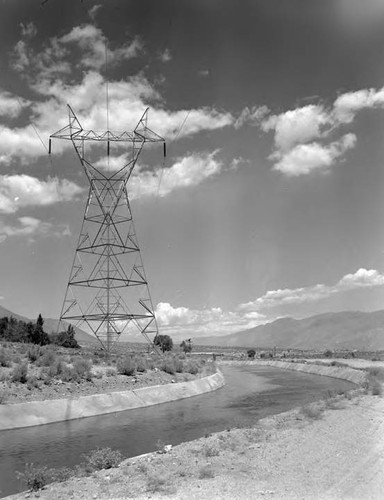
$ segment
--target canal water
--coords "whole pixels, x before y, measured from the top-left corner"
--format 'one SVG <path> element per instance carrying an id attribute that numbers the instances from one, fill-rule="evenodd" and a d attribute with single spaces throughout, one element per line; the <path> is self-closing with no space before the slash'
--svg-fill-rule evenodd
<path id="1" fill-rule="evenodd" d="M 326 395 L 329 390 L 347 390 L 353 388 L 353 384 L 345 381 L 322 376 L 312 375 L 270 367 L 250 366 L 221 366 L 227 384 L 222 388 L 214 392 L 174 402 L 112 414 L 28 428 L 0 432 L 0 497 L 24 490 L 26 486 L 16 476 L 16 471 L 23 471 L 26 463 L 50 467 L 75 466 L 81 462 L 81 455 L 99 447 L 109 447 L 120 450 L 125 457 L 130 457 L 156 450 L 158 441 L 173 445 L 198 438 L 208 433 L 221 431 L 230 428 L 252 426 L 261 418 L 286 411 L 298 406 L 317 400 Z"/>

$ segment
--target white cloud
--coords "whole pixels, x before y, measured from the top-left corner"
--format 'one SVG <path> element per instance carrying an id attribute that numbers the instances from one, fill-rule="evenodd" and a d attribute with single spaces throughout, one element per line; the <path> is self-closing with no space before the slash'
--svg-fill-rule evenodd
<path id="1" fill-rule="evenodd" d="M 349 149 L 354 147 L 357 137 L 353 134 L 347 134 L 339 140 L 325 146 L 315 142 L 308 144 L 301 144 L 297 145 L 292 149 L 286 153 L 275 152 L 271 157 L 275 162 L 273 169 L 281 172 L 290 177 L 296 177 L 302 175 L 308 174 L 314 170 L 327 171 L 335 162 L 339 158 Z"/>
<path id="2" fill-rule="evenodd" d="M 58 41 L 61 44 L 77 44 L 82 50 L 82 58 L 81 62 L 83 66 L 93 69 L 99 69 L 105 67 L 106 61 L 106 52 L 107 56 L 108 65 L 116 63 L 125 59 L 130 59 L 136 57 L 143 49 L 142 44 L 137 37 L 131 42 L 123 45 L 115 49 L 106 48 L 106 38 L 100 28 L 90 24 L 83 25 L 74 27 L 69 33 L 59 38 Z"/>
<path id="3" fill-rule="evenodd" d="M 344 93 L 337 98 L 334 103 L 334 117 L 336 121 L 347 124 L 352 122 L 358 112 L 364 109 L 384 108 L 384 87 L 378 90 L 372 89 L 364 89 L 353 92 Z"/>
<path id="4" fill-rule="evenodd" d="M 37 33 L 37 29 L 33 22 L 30 22 L 26 24 L 20 23 L 21 33 L 23 37 L 29 38 L 33 38 Z"/>
<path id="5" fill-rule="evenodd" d="M 189 337 L 194 338 L 201 337 L 205 335 L 215 335 L 219 334 L 224 335 L 263 324 L 267 321 L 264 315 L 255 312 L 251 314 L 236 312 L 225 312 L 219 307 L 208 309 L 198 310 L 190 309 L 186 307 L 174 307 L 168 303 L 159 303 L 156 308 L 155 315 L 161 331 L 162 332 L 181 338 Z"/>
<path id="6" fill-rule="evenodd" d="M 24 109 L 28 107 L 31 103 L 27 100 L 17 96 L 7 91 L 0 90 L 0 116 L 12 118 L 18 117 Z"/>
<path id="7" fill-rule="evenodd" d="M 95 21 L 96 16 L 99 10 L 101 9 L 102 5 L 100 4 L 95 4 L 90 10 L 89 8 L 88 14 L 92 20 L 93 21 Z"/>
<path id="8" fill-rule="evenodd" d="M 264 105 L 260 106 L 255 106 L 251 108 L 247 107 L 243 109 L 241 113 L 234 123 L 234 126 L 237 130 L 245 124 L 248 124 L 256 126 L 260 125 L 262 121 L 266 118 L 270 111 L 268 107 Z"/>
<path id="9" fill-rule="evenodd" d="M 274 131 L 274 150 L 269 158 L 275 162 L 274 169 L 290 176 L 306 175 L 315 170 L 328 169 L 343 157 L 344 153 L 355 146 L 357 138 L 354 134 L 348 133 L 330 142 L 330 136 L 335 134 L 343 127 L 353 122 L 357 114 L 364 109 L 384 109 L 384 88 L 378 89 L 362 89 L 341 94 L 334 102 L 332 106 L 327 107 L 322 104 L 312 104 L 297 108 L 278 114 L 269 114 L 261 117 L 260 128 L 265 132 Z M 238 119 L 238 126 L 249 120 L 247 108 Z"/>
<path id="10" fill-rule="evenodd" d="M 23 207 L 30 206 L 41 206 L 50 205 L 59 202 L 70 201 L 76 198 L 83 190 L 74 183 L 65 179 L 49 178 L 45 181 L 23 174 L 19 175 L 0 175 L 0 212 L 9 214 L 14 213 Z"/>
<path id="11" fill-rule="evenodd" d="M 164 63 L 165 63 L 169 62 L 172 58 L 172 56 L 170 50 L 167 48 L 160 54 L 159 59 Z"/>
<path id="12" fill-rule="evenodd" d="M 29 241 L 33 241 L 33 237 L 40 236 L 49 237 L 47 236 L 61 237 L 70 234 L 68 226 L 64 225 L 60 226 L 54 225 L 52 223 L 44 222 L 34 217 L 24 216 L 17 219 L 18 223 L 14 225 L 7 224 L 2 221 L 0 223 L 0 243 L 11 237 L 26 237 L 27 235 Z"/>
<path id="13" fill-rule="evenodd" d="M 208 178 L 220 173 L 222 169 L 222 163 L 216 157 L 218 150 L 211 153 L 194 154 L 178 159 L 173 165 L 162 172 L 160 168 L 153 171 L 145 170 L 137 168 L 130 179 L 129 190 L 130 197 L 133 199 L 145 196 L 153 196 L 158 194 L 160 197 L 164 197 L 176 189 L 194 186 L 199 184 Z"/>
<path id="14" fill-rule="evenodd" d="M 304 107 L 288 111 L 279 115 L 272 115 L 262 121 L 261 126 L 263 131 L 273 130 L 275 133 L 275 146 L 280 151 L 288 151 L 298 144 L 306 143 L 314 139 L 322 136 L 324 126 L 329 124 L 331 119 L 322 106 L 318 105 L 309 105 Z"/>
<path id="15" fill-rule="evenodd" d="M 269 291 L 264 295 L 251 302 L 241 304 L 238 310 L 248 312 L 257 311 L 261 309 L 312 302 L 328 298 L 334 295 L 353 290 L 364 288 L 370 288 L 384 285 L 384 275 L 375 270 L 368 270 L 361 268 L 354 273 L 346 275 L 333 285 L 317 284 L 312 286 L 293 289 L 281 289 Z"/>

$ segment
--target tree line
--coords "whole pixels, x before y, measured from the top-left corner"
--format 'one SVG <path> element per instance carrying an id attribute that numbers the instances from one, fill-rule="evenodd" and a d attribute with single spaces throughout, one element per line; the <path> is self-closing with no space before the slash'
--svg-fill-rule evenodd
<path id="1" fill-rule="evenodd" d="M 31 321 L 27 322 L 14 318 L 13 316 L 0 318 L 0 340 L 5 341 L 12 342 L 31 343 L 43 346 L 53 343 L 60 346 L 76 348 L 80 347 L 75 338 L 74 339 L 75 333 L 73 326 L 69 325 L 66 331 L 61 331 L 56 334 L 48 334 L 44 329 L 44 320 L 40 313 L 35 323 Z"/>

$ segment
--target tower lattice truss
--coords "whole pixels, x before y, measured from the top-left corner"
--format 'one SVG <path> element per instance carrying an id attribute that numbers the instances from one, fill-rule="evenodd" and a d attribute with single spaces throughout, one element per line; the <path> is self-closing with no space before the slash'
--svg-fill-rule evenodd
<path id="1" fill-rule="evenodd" d="M 73 145 L 90 184 L 88 197 L 82 226 L 67 287 L 60 318 L 96 336 L 104 349 L 109 352 L 121 334 L 139 331 L 150 344 L 158 332 L 154 311 L 135 230 L 132 213 L 128 197 L 127 184 L 145 143 L 150 142 L 163 142 L 165 151 L 165 140 L 147 127 L 147 109 L 133 132 L 114 133 L 108 130 L 102 133 L 84 130 L 72 109 L 69 105 L 69 125 L 51 135 L 51 138 L 70 140 Z M 126 161 L 118 170 L 109 171 L 108 166 L 111 143 L 118 142 L 119 157 L 123 146 L 127 152 Z M 90 161 L 95 152 L 94 142 L 105 142 L 107 151 L 106 164 L 101 168 Z"/>

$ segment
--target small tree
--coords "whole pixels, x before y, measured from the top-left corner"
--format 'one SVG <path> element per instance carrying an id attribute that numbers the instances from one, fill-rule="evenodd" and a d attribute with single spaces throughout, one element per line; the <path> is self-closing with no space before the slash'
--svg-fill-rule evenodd
<path id="1" fill-rule="evenodd" d="M 170 336 L 166 335 L 157 335 L 154 340 L 154 345 L 159 346 L 162 351 L 163 352 L 167 351 L 171 351 L 173 348 L 173 342 Z"/>
<path id="2" fill-rule="evenodd" d="M 183 340 L 180 345 L 180 347 L 184 352 L 185 353 L 190 353 L 192 350 L 192 343 L 191 339 L 187 339 L 189 340 Z"/>
<path id="3" fill-rule="evenodd" d="M 29 333 L 29 339 L 32 343 L 42 345 L 46 345 L 50 343 L 50 340 L 48 334 L 43 330 L 44 321 L 41 315 L 40 313 L 37 319 L 36 324 L 31 330 Z"/>
<path id="4" fill-rule="evenodd" d="M 247 352 L 248 358 L 253 359 L 255 358 L 256 352 L 254 349 L 249 349 Z"/>
<path id="5" fill-rule="evenodd" d="M 75 332 L 73 327 L 70 323 L 66 331 L 62 331 L 57 334 L 54 338 L 53 342 L 58 345 L 68 348 L 78 348 L 80 347 L 76 339 L 75 338 Z"/>

